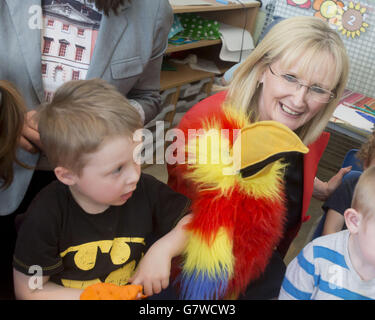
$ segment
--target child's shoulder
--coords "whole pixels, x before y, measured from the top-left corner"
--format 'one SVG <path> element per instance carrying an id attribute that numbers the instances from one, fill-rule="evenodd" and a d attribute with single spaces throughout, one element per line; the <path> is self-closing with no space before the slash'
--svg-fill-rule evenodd
<path id="1" fill-rule="evenodd" d="M 68 196 L 70 191 L 69 190 L 68 186 L 64 185 L 64 184 L 57 180 L 55 180 L 46 186 L 39 192 L 35 198 L 35 200 L 44 201 L 49 201 L 60 197 L 64 197 Z"/>
<path id="2" fill-rule="evenodd" d="M 321 236 L 311 241 L 311 243 L 315 246 L 334 246 L 335 243 L 343 241 L 347 236 L 348 234 L 348 230 L 342 230 L 342 231 L 330 234 L 323 236 Z"/>
<path id="3" fill-rule="evenodd" d="M 57 180 L 52 182 L 41 190 L 35 197 L 28 208 L 27 212 L 45 212 L 46 210 L 51 211 L 60 207 L 62 203 L 66 201 L 70 196 L 70 192 L 68 187 L 59 181 Z"/>
<path id="4" fill-rule="evenodd" d="M 166 201 L 170 199 L 176 199 L 181 197 L 182 201 L 185 201 L 186 197 L 172 189 L 168 184 L 164 182 L 149 174 L 142 173 L 140 178 L 138 182 L 135 194 L 135 199 L 147 199 L 152 203 L 160 203 L 160 201 Z"/>
<path id="5" fill-rule="evenodd" d="M 344 230 L 339 232 L 319 237 L 313 240 L 306 245 L 304 249 L 304 252 L 309 254 L 316 258 L 321 256 L 333 254 L 335 252 L 339 253 L 343 253 L 349 236 L 349 230 Z"/>
<path id="6" fill-rule="evenodd" d="M 69 188 L 60 182 L 58 181 L 54 181 L 42 189 L 33 200 L 25 213 L 20 216 L 18 223 L 20 228 L 23 225 L 27 226 L 19 231 L 29 228 L 43 228 L 44 225 L 49 227 L 61 221 L 62 217 L 62 212 L 64 212 L 64 202 L 66 205 L 69 194 Z"/>
<path id="7" fill-rule="evenodd" d="M 167 186 L 167 184 L 161 181 L 152 175 L 150 174 L 144 173 L 142 172 L 139 180 L 137 188 L 140 187 L 144 187 L 149 188 L 147 187 L 163 186 Z"/>

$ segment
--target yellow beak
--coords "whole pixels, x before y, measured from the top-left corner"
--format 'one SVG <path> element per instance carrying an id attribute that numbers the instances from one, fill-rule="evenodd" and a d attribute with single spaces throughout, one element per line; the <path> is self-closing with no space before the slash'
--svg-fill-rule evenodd
<path id="1" fill-rule="evenodd" d="M 251 176 L 257 173 L 268 165 L 282 158 L 289 153 L 301 153 L 306 154 L 309 150 L 295 133 L 283 124 L 275 121 L 260 121 L 243 128 L 234 143 L 233 149 L 234 155 L 234 159 L 241 159 L 241 163 L 237 163 L 237 167 L 243 178 Z M 242 155 L 239 157 L 236 155 Z"/>

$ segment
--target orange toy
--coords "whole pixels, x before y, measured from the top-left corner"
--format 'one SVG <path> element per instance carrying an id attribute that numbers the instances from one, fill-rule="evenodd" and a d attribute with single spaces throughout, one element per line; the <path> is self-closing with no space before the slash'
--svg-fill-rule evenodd
<path id="1" fill-rule="evenodd" d="M 147 296 L 142 294 L 143 288 L 141 285 L 129 285 L 119 286 L 114 284 L 108 283 L 97 283 L 87 287 L 83 292 L 80 297 L 81 300 L 135 300 L 147 297 Z"/>

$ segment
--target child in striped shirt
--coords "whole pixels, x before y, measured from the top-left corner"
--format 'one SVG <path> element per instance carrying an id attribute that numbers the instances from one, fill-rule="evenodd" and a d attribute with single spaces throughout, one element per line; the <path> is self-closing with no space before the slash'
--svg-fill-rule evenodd
<path id="1" fill-rule="evenodd" d="M 361 176 L 354 192 L 351 208 L 347 209 L 344 214 L 347 230 L 321 237 L 311 241 L 288 266 L 279 296 L 280 300 L 292 299 L 307 300 L 329 300 L 334 299 L 357 300 L 363 300 L 375 299 L 375 167 L 370 167 Z"/>

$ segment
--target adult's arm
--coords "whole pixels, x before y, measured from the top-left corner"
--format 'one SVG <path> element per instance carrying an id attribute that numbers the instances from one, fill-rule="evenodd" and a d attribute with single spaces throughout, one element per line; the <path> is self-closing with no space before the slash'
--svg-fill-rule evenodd
<path id="1" fill-rule="evenodd" d="M 161 106 L 160 87 L 160 75 L 163 56 L 168 44 L 168 36 L 173 20 L 173 12 L 168 0 L 161 0 L 157 13 L 153 33 L 154 42 L 151 57 L 144 69 L 142 74 L 133 88 L 128 92 L 128 97 L 134 105 L 134 101 L 142 106 L 144 113 L 144 122 L 147 123 L 154 118 L 160 111 Z"/>

